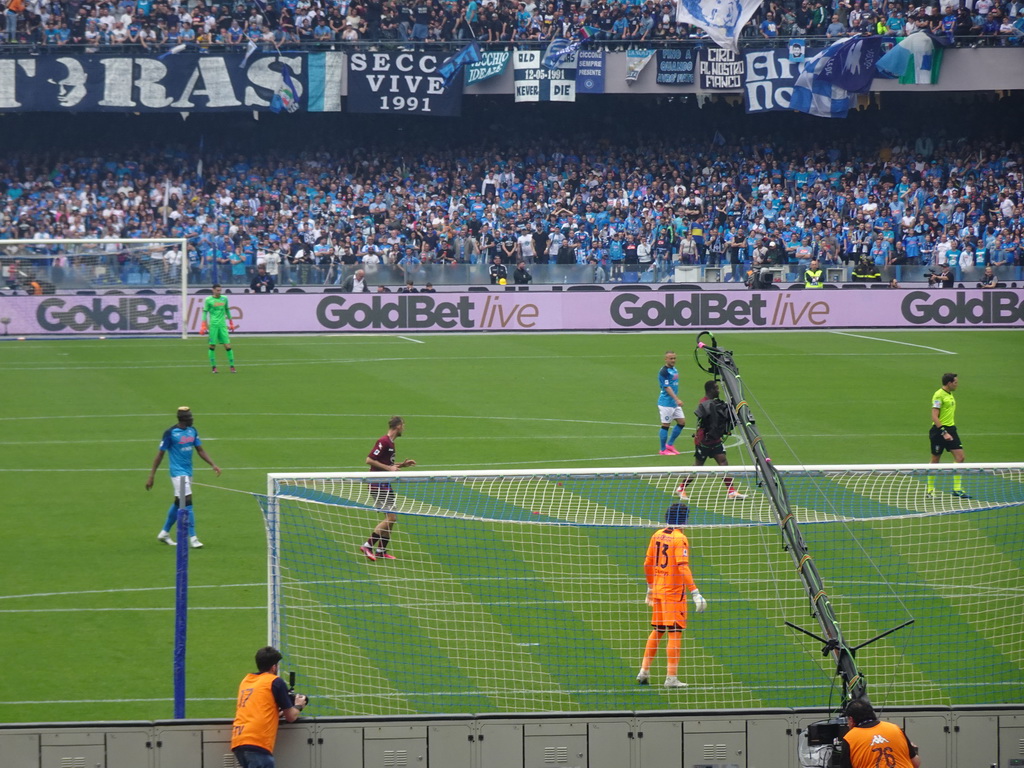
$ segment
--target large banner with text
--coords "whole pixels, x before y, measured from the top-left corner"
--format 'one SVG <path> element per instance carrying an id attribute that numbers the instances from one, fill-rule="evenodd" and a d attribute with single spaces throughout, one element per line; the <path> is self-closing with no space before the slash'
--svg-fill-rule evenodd
<path id="1" fill-rule="evenodd" d="M 458 116 L 461 111 L 463 77 L 457 77 L 446 89 L 443 76 L 437 70 L 448 56 L 429 52 L 393 50 L 389 51 L 357 51 L 348 56 L 348 89 L 345 111 L 359 113 L 413 114 L 432 116 Z"/>
<path id="2" fill-rule="evenodd" d="M 535 331 L 576 331 L 726 329 L 763 330 L 869 328 L 1024 328 L 1024 289 L 989 290 L 939 290 L 895 289 L 883 291 L 695 291 L 513 292 L 409 294 L 233 294 L 230 300 L 237 334 L 342 332 Z M 183 314 L 177 297 L 170 295 L 60 296 L 17 296 L 0 299 L 8 338 L 42 335 L 179 335 L 184 323 L 191 333 L 198 333 L 203 296 L 189 296 Z"/>
<path id="3" fill-rule="evenodd" d="M 759 113 L 773 111 L 789 111 L 793 88 L 802 70 L 803 61 L 796 61 L 791 58 L 790 49 L 779 49 L 745 51 L 745 77 L 743 81 L 744 98 L 747 113 Z M 808 58 L 820 52 L 819 50 L 807 50 L 804 55 Z"/>
<path id="4" fill-rule="evenodd" d="M 544 51 L 517 49 L 513 52 L 515 97 L 515 102 L 532 102 L 549 101 L 574 102 L 576 97 L 576 84 L 577 62 L 576 51 L 551 66 L 545 66 Z"/>
<path id="5" fill-rule="evenodd" d="M 96 111 L 143 112 L 314 111 L 340 111 L 343 55 L 337 52 L 267 55 L 262 52 L 213 54 L 185 53 L 154 55 L 95 54 L 83 55 L 29 54 L 0 57 L 0 112 Z"/>

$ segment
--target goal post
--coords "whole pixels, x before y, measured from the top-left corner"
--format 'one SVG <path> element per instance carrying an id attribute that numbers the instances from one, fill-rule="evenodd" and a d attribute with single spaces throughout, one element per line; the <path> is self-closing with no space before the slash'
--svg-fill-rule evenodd
<path id="1" fill-rule="evenodd" d="M 806 592 L 779 537 L 779 523 L 759 486 L 753 466 L 449 472 L 408 471 L 388 475 L 397 519 L 388 549 L 396 559 L 370 561 L 359 549 L 381 518 L 381 473 L 273 473 L 261 501 L 268 535 L 268 630 L 317 706 L 318 714 L 363 715 L 817 706 L 838 700 L 833 663 L 786 624 L 812 628 Z M 1024 527 L 1018 523 L 1024 501 L 1024 464 L 971 464 L 778 467 L 851 646 L 913 618 L 914 624 L 861 650 L 857 661 L 871 683 L 875 705 L 990 704 L 1017 701 L 1024 683 Z M 649 686 L 637 686 L 635 677 L 651 625 L 643 572 L 644 551 L 685 479 L 690 518 L 686 527 L 693 575 L 709 606 L 701 615 L 690 610 L 677 676 L 689 686 L 680 690 L 663 689 L 664 646 L 656 659 Z M 960 475 L 968 498 L 952 495 L 954 475 Z M 729 497 L 730 486 L 747 498 Z"/>
<path id="2" fill-rule="evenodd" d="M 84 296 L 119 293 L 129 297 L 115 306 L 102 310 L 113 333 L 179 334 L 187 339 L 188 287 L 201 275 L 201 269 L 188 245 L 188 237 L 176 238 L 145 238 L 13 239 L 0 241 L 0 268 L 6 291 L 15 296 Z M 90 317 L 93 309 L 79 303 L 68 306 L 64 300 L 39 309 L 39 303 L 11 303 L 15 311 L 35 313 L 35 324 L 27 318 L 6 318 L 17 328 L 93 325 L 102 328 L 103 324 Z M 174 318 L 170 318 L 147 296 L 160 293 L 173 296 Z"/>

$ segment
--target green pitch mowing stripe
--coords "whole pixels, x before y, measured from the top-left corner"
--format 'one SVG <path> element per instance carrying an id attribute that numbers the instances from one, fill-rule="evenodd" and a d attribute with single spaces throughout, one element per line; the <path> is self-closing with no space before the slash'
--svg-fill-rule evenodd
<path id="1" fill-rule="evenodd" d="M 911 534 L 925 528 L 926 521 L 908 521 L 907 534 L 890 540 L 914 566 L 954 610 L 967 627 L 968 633 L 984 638 L 1005 657 L 1008 666 L 992 669 L 991 680 L 1021 679 L 1024 685 L 1024 641 L 1017 633 L 1006 633 L 1004 621 L 1014 615 L 1019 615 L 1021 600 L 1024 596 L 1024 573 L 1020 570 L 1020 552 L 1015 560 L 1008 558 L 980 529 L 974 526 L 971 513 L 943 519 L 945 524 L 941 537 L 932 536 L 932 541 L 956 542 L 957 550 L 966 554 L 964 559 L 970 567 L 969 572 L 982 576 L 982 583 L 966 583 L 966 574 L 959 561 L 948 557 L 936 556 L 936 550 L 929 551 L 908 539 Z M 988 590 L 996 579 L 1012 587 L 994 595 Z M 949 633 L 955 637 L 955 627 L 948 627 Z M 981 570 L 974 566 L 982 563 Z"/>
<path id="2" fill-rule="evenodd" d="M 290 571 L 286 576 L 289 582 L 287 589 L 289 603 L 293 606 L 283 623 L 281 648 L 285 656 L 284 667 L 301 672 L 303 690 L 313 697 L 313 714 L 332 714 L 342 708 L 336 701 L 342 693 L 338 691 L 339 682 L 345 686 L 345 695 L 358 697 L 344 700 L 344 707 L 357 707 L 368 694 L 355 694 L 373 689 L 375 697 L 387 697 L 392 712 L 409 714 L 417 712 L 417 708 L 405 700 L 404 693 L 397 687 L 389 686 L 386 666 L 391 659 L 386 645 L 362 644 L 349 632 L 351 628 L 338 608 L 318 601 L 317 581 L 305 586 L 304 581 L 292 579 Z M 293 633 L 290 628 L 300 623 L 306 630 Z M 303 663 L 310 654 L 315 656 L 316 664 Z M 355 586 L 356 582 L 348 581 L 346 585 Z"/>
<path id="3" fill-rule="evenodd" d="M 321 530 L 311 534 L 312 526 L 306 532 L 317 537 L 316 546 L 281 552 L 289 578 L 285 593 L 286 616 L 281 624 L 314 627 L 301 635 L 285 635 L 284 645 L 297 664 L 318 669 L 327 661 L 329 668 L 317 693 L 330 701 L 351 691 L 373 691 L 378 704 L 370 712 L 421 712 L 421 705 L 413 698 L 448 688 L 433 677 L 431 670 L 444 666 L 460 691 L 474 688 L 473 683 L 449 663 L 447 651 L 430 632 L 421 631 L 415 607 L 415 583 L 405 567 L 395 562 L 381 563 L 379 569 L 365 559 L 354 540 Z M 465 703 L 455 702 L 457 706 L 491 707 L 485 697 L 470 695 Z M 325 553 L 320 559 L 289 558 L 289 552 Z M 368 531 L 376 521 L 376 512 L 357 518 Z M 344 649 L 347 644 L 357 650 L 355 658 L 347 656 Z M 297 547 L 302 547 L 301 536 L 288 536 Z M 313 665 L 302 664 L 311 653 Z M 351 706 L 352 701 L 344 701 L 336 706 Z M 400 584 L 408 577 L 408 590 Z M 386 702 L 387 710 L 380 709 L 380 701 Z M 335 602 L 340 593 L 345 604 Z M 328 705 L 322 711 L 333 712 Z"/>
<path id="4" fill-rule="evenodd" d="M 823 562 L 830 563 L 830 575 L 826 584 L 848 643 L 854 646 L 894 626 L 908 616 L 896 603 L 903 601 L 916 624 L 864 649 L 858 657 L 866 669 L 872 669 L 872 679 L 885 679 L 886 685 L 905 685 L 917 676 L 942 688 L 941 701 L 975 702 L 981 690 L 952 691 L 964 676 L 962 668 L 939 662 L 933 648 L 946 643 L 961 658 L 999 658 L 999 653 L 973 623 L 958 613 L 958 603 L 949 600 L 948 590 L 939 589 L 929 572 L 929 562 L 942 561 L 928 544 L 937 540 L 955 539 L 960 526 L 951 518 L 935 518 L 867 523 L 855 526 L 856 539 L 832 525 L 810 525 L 803 528 L 809 546 Z M 1005 663 L 984 673 L 993 682 L 1019 676 L 1020 669 Z M 895 591 L 895 595 L 879 588 L 885 580 Z M 936 702 L 935 696 L 914 703 Z M 942 570 L 946 580 L 951 576 L 948 570 Z"/>
<path id="5" fill-rule="evenodd" d="M 418 518 L 410 531 L 424 547 L 432 551 L 434 559 L 458 560 L 458 568 L 451 569 L 491 618 L 503 625 L 511 638 L 544 670 L 545 676 L 538 676 L 531 667 L 518 672 L 499 662 L 489 661 L 496 679 L 514 691 L 533 691 L 533 697 L 548 697 L 552 683 L 572 699 L 572 709 L 583 709 L 605 700 L 598 691 L 610 683 L 620 688 L 632 680 L 626 660 L 616 660 L 620 653 L 589 625 L 590 616 L 617 622 L 622 621 L 617 582 L 622 578 L 602 559 L 602 554 L 579 529 L 515 523 L 492 523 L 481 529 L 479 523 Z M 568 573 L 577 572 L 573 564 L 581 557 L 587 561 L 591 578 L 587 583 L 576 583 L 569 594 L 561 588 L 566 585 L 550 579 L 551 572 L 538 570 L 539 565 Z M 499 703 L 502 710 L 516 710 L 517 699 L 506 696 Z M 526 530 L 535 532 L 524 538 Z"/>
<path id="6" fill-rule="evenodd" d="M 1024 551 L 1020 546 L 1020 542 L 1013 537 L 1007 535 L 1007 522 L 1020 520 L 1024 514 L 1024 507 L 1019 507 L 1008 509 L 996 508 L 971 512 L 969 516 L 970 523 L 984 536 L 990 547 L 999 552 L 1001 557 L 1013 565 L 995 584 L 1009 593 L 1024 597 Z"/>
<path id="7" fill-rule="evenodd" d="M 368 610 L 356 617 L 351 607 L 339 613 L 338 622 L 369 653 L 371 648 L 377 648 L 377 666 L 392 686 L 401 689 L 410 700 L 417 695 L 426 704 L 434 691 L 458 691 L 487 692 L 509 680 L 536 679 L 547 692 L 550 709 L 573 709 L 571 699 L 557 692 L 558 686 L 520 643 L 491 616 L 423 544 L 426 532 L 407 519 L 403 528 L 399 560 L 369 563 L 360 556 L 348 559 L 339 557 L 334 571 L 353 576 L 358 568 L 363 584 L 346 585 L 346 598 L 356 605 L 365 599 Z M 479 660 L 501 658 L 502 670 L 482 667 Z M 445 584 L 445 603 L 438 603 L 434 582 Z M 351 540 L 337 542 L 340 551 L 355 549 Z M 447 559 L 457 553 L 448 541 L 443 553 Z M 450 697 L 445 706 L 466 707 Z M 436 528 L 439 520 L 420 518 Z M 495 709 L 495 702 L 485 702 L 485 710 Z M 372 525 L 371 520 L 365 520 L 367 531 Z M 355 628 L 362 622 L 362 634 Z M 474 711 L 481 711 L 478 700 Z"/>
<path id="8" fill-rule="evenodd" d="M 642 559 L 651 530 L 646 529 L 589 526 L 580 528 L 541 530 L 530 536 L 524 554 L 530 554 L 532 563 L 548 565 L 539 575 L 572 613 L 571 624 L 560 632 L 565 653 L 571 653 L 592 669 L 588 674 L 595 684 L 603 680 L 608 690 L 604 696 L 582 701 L 584 708 L 597 705 L 604 709 L 631 707 L 659 708 L 679 706 L 673 697 L 652 700 L 652 688 L 638 688 L 634 681 L 650 626 L 650 611 L 642 602 L 647 589 L 642 569 Z M 678 673 L 697 690 L 704 678 L 736 690 L 740 682 L 732 679 L 714 656 L 693 644 L 686 642 Z M 604 644 L 601 655 L 590 658 L 575 649 L 577 633 L 590 632 Z M 522 547 L 521 531 L 504 526 L 505 540 Z M 600 602 L 592 606 L 586 598 L 597 599 L 596 594 L 604 594 L 604 611 Z M 664 670 L 665 650 L 663 646 L 655 670 Z M 560 578 L 563 573 L 581 575 L 572 580 Z"/>
<path id="9" fill-rule="evenodd" d="M 716 548 L 695 544 L 694 570 L 702 574 L 700 584 L 710 602 L 708 611 L 695 621 L 694 630 L 698 641 L 707 644 L 724 656 L 726 647 L 736 676 L 747 683 L 767 706 L 784 706 L 786 701 L 802 706 L 826 696 L 834 683 L 831 658 L 823 660 L 818 643 L 784 626 L 786 619 L 821 635 L 816 621 L 810 617 L 807 596 L 792 574 L 793 565 L 788 555 L 781 551 L 770 527 L 732 528 L 723 536 L 716 532 Z M 762 563 L 762 574 L 751 576 L 749 562 Z"/>

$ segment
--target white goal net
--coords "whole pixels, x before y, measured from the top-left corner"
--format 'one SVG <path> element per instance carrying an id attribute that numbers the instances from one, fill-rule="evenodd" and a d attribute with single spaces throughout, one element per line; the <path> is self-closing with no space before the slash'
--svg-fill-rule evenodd
<path id="1" fill-rule="evenodd" d="M 186 317 L 189 286 L 202 278 L 202 270 L 184 238 L 129 239 L 119 238 L 94 238 L 90 239 L 44 239 L 0 241 L 0 272 L 2 276 L 2 294 L 11 297 L 2 307 L 4 333 L 10 335 L 106 333 L 115 334 L 179 334 L 185 337 L 187 329 Z"/>
<path id="2" fill-rule="evenodd" d="M 319 714 L 378 714 L 818 706 L 839 700 L 835 670 L 817 642 L 785 626 L 788 621 L 817 633 L 807 594 L 779 535 L 778 522 L 750 467 L 429 473 L 416 471 L 388 475 L 397 519 L 387 551 L 396 559 L 370 560 L 360 549 L 382 517 L 379 473 L 272 474 L 262 501 L 268 532 L 269 634 L 314 700 Z M 874 702 L 889 705 L 994 703 L 1018 700 L 1024 679 L 1024 528 L 1019 521 L 1024 501 L 1024 464 L 991 466 L 780 467 L 792 504 L 849 644 L 860 644 L 910 619 L 914 623 L 862 649 L 856 656 Z M 694 579 L 709 603 L 707 612 L 690 614 L 678 672 L 689 687 L 677 691 L 635 683 L 650 622 L 642 564 L 647 544 L 685 480 L 690 517 L 687 526 Z M 663 647 L 651 673 L 665 675 Z"/>

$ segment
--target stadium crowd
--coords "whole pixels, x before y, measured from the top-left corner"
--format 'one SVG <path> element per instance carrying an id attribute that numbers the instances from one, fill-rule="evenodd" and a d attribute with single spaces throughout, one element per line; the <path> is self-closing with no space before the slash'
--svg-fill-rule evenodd
<path id="1" fill-rule="evenodd" d="M 499 140 L 468 137 L 457 149 L 429 137 L 374 149 L 347 144 L 330 150 L 271 147 L 264 151 L 141 149 L 126 142 L 122 151 L 9 153 L 0 158 L 0 239 L 188 237 L 192 281 L 249 284 L 261 263 L 279 285 L 337 283 L 360 266 L 371 276 L 388 265 L 409 276 L 425 265 L 476 265 L 483 276 L 496 255 L 503 263 L 591 265 L 597 281 L 644 273 L 650 281 L 666 279 L 677 265 L 721 265 L 724 278 L 740 280 L 762 265 L 779 264 L 799 274 L 814 257 L 825 265 L 854 264 L 865 257 L 875 266 L 950 265 L 959 281 L 962 270 L 992 266 L 1003 280 L 1020 280 L 1024 223 L 1021 140 L 976 142 L 940 136 L 849 137 L 833 144 L 810 144 L 777 135 L 683 142 L 650 132 L 631 142 L 532 135 L 528 131 Z M 130 275 L 151 267 L 111 246 L 110 281 L 140 282 Z M 174 278 L 182 258 L 175 251 L 144 281 Z"/>
<path id="2" fill-rule="evenodd" d="M 180 45 L 245 50 L 251 43 L 266 50 L 289 46 L 371 41 L 446 41 L 474 39 L 490 43 L 541 41 L 576 35 L 586 26 L 597 40 L 664 41 L 702 37 L 700 29 L 676 22 L 676 0 L 265 0 L 239 0 L 227 4 L 170 0 L 5 0 L 4 42 L 58 48 L 69 45 L 162 51 Z M 1024 15 L 1024 0 L 937 0 L 916 6 L 887 0 L 771 0 L 762 4 L 743 34 L 762 43 L 788 37 L 830 38 L 854 33 L 903 35 L 927 29 L 952 44 L 993 45 L 1020 44 L 1022 32 L 1013 25 Z"/>

